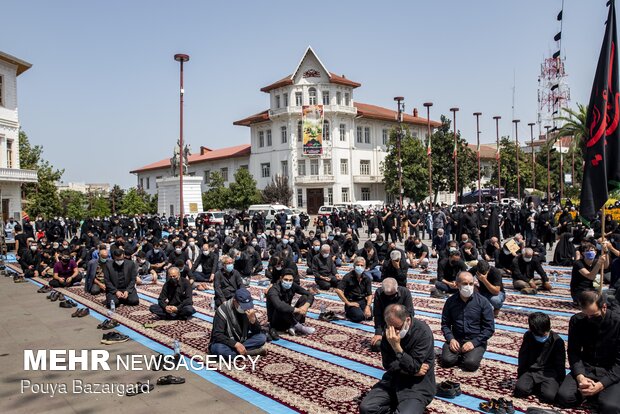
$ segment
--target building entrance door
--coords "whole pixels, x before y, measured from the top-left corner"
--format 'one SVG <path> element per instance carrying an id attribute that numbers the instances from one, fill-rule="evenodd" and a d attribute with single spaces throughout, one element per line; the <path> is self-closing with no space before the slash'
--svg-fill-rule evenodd
<path id="1" fill-rule="evenodd" d="M 324 203 L 324 190 L 321 188 L 317 189 L 306 189 L 307 197 L 307 213 L 312 215 L 317 214 L 319 209 Z"/>

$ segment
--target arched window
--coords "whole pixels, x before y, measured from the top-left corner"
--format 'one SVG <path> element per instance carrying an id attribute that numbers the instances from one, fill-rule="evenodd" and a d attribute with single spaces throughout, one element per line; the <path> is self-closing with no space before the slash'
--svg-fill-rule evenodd
<path id="1" fill-rule="evenodd" d="M 317 92 L 315 88 L 313 87 L 309 89 L 309 105 L 316 105 L 317 103 Z"/>
<path id="2" fill-rule="evenodd" d="M 323 137 L 325 141 L 329 141 L 330 139 L 330 126 L 329 121 L 325 120 L 324 119 L 323 128 Z"/>
<path id="3" fill-rule="evenodd" d="M 301 142 L 303 141 L 302 126 L 302 121 L 300 120 L 297 125 L 297 142 Z"/>

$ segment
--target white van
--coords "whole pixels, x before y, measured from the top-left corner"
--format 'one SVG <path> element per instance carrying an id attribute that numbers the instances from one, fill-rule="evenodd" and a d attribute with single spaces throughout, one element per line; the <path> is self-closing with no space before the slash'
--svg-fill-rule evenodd
<path id="1" fill-rule="evenodd" d="M 377 200 L 367 200 L 365 201 L 357 201 L 357 205 L 358 203 L 365 211 L 371 209 L 381 209 L 383 208 L 385 204 L 383 201 Z"/>
<path id="2" fill-rule="evenodd" d="M 295 213 L 288 207 L 283 205 L 277 204 L 258 204 L 256 205 L 251 205 L 248 209 L 248 213 L 250 218 L 257 212 L 262 211 L 265 217 L 265 227 L 268 229 L 274 229 L 275 227 L 274 218 L 276 214 L 280 212 L 280 210 L 284 210 L 287 216 L 287 229 L 291 224 L 291 216 Z"/>

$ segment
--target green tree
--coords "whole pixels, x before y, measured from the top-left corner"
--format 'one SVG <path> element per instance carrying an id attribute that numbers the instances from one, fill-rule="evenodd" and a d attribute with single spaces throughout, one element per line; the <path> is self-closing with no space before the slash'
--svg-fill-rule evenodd
<path id="1" fill-rule="evenodd" d="M 556 135 L 555 140 L 565 137 L 571 137 L 570 145 L 564 159 L 565 172 L 569 171 L 572 175 L 573 184 L 569 187 L 569 193 L 572 191 L 575 195 L 579 195 L 583 173 L 583 155 L 585 152 L 585 144 L 586 140 L 589 136 L 589 131 L 587 127 L 587 117 L 588 105 L 577 104 L 578 109 L 563 108 L 561 109 L 567 115 L 556 118 L 564 123 Z"/>
<path id="2" fill-rule="evenodd" d="M 23 209 L 32 217 L 39 215 L 43 216 L 47 218 L 59 214 L 61 211 L 60 201 L 56 184 L 62 177 L 64 170 L 57 170 L 47 161 L 42 158 L 43 148 L 39 145 L 32 146 L 26 133 L 20 130 L 19 135 L 19 156 L 20 168 L 33 170 L 37 171 L 38 183 L 27 183 L 22 186 L 22 197 L 25 201 Z"/>
<path id="3" fill-rule="evenodd" d="M 229 203 L 231 207 L 239 209 L 247 209 L 250 205 L 260 203 L 261 201 L 261 193 L 256 187 L 256 181 L 250 173 L 248 169 L 240 167 L 234 175 L 235 181 L 229 185 Z"/>
<path id="4" fill-rule="evenodd" d="M 109 198 L 108 198 L 112 214 L 117 214 L 121 209 L 123 204 L 123 200 L 125 193 L 123 189 L 118 185 L 114 185 L 110 191 Z"/>
<path id="5" fill-rule="evenodd" d="M 212 172 L 209 178 L 209 190 L 203 193 L 203 208 L 206 210 L 213 209 L 220 210 L 229 207 L 230 190 L 225 187 L 222 175 L 218 172 Z"/>
<path id="6" fill-rule="evenodd" d="M 270 184 L 268 184 L 262 192 L 263 201 L 270 204 L 281 204 L 287 206 L 289 205 L 293 195 L 293 191 L 290 186 L 288 176 L 284 176 L 276 175 Z"/>
<path id="7" fill-rule="evenodd" d="M 402 172 L 403 196 L 417 202 L 423 200 L 428 194 L 428 174 L 426 149 L 423 143 L 418 139 L 412 137 L 408 129 L 404 129 L 405 134 L 401 141 L 401 153 L 403 173 Z M 388 147 L 388 153 L 383 163 L 384 177 L 384 181 L 386 188 L 386 192 L 393 195 L 397 200 L 399 196 L 398 163 L 398 149 L 397 144 L 398 128 L 394 128 L 390 130 L 390 137 Z"/>
<path id="8" fill-rule="evenodd" d="M 141 192 L 135 188 L 130 188 L 123 198 L 122 203 L 120 207 L 119 212 L 124 215 L 129 215 L 142 214 L 146 213 L 149 208 L 149 201 L 148 196 L 145 192 Z"/>
<path id="9" fill-rule="evenodd" d="M 156 194 L 151 197 L 150 196 L 148 213 L 152 214 L 156 214 L 158 210 L 158 194 Z"/>
<path id="10" fill-rule="evenodd" d="M 102 217 L 109 216 L 111 213 L 108 199 L 102 194 L 90 193 L 88 199 L 89 204 L 88 215 L 90 217 Z"/>
<path id="11" fill-rule="evenodd" d="M 79 220 L 86 218 L 87 214 L 86 208 L 87 202 L 86 195 L 78 191 L 72 190 L 64 190 L 59 192 L 59 198 L 61 205 L 61 213 L 63 216 L 73 218 Z"/>

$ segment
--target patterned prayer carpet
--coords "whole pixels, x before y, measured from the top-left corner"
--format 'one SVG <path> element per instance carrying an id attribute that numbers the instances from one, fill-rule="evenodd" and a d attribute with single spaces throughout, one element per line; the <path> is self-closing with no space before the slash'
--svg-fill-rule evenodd
<path id="1" fill-rule="evenodd" d="M 287 407 L 291 412 L 312 413 L 357 413 L 360 400 L 379 379 L 383 372 L 380 354 L 369 351 L 369 341 L 375 332 L 371 321 L 358 324 L 344 320 L 344 307 L 333 291 L 320 291 L 308 314 L 307 324 L 317 329 L 311 336 L 284 336 L 278 341 L 267 344 L 268 355 L 259 359 L 256 371 L 219 371 L 226 377 Z M 448 380 L 459 382 L 464 394 L 452 400 L 436 398 L 427 409 L 427 413 L 460 413 L 477 412 L 479 403 L 487 399 L 504 397 L 513 400 L 517 412 L 524 412 L 531 406 L 550 408 L 533 397 L 526 399 L 512 398 L 510 390 L 500 389 L 499 383 L 503 380 L 516 377 L 518 351 L 523 334 L 527 329 L 527 317 L 530 312 L 540 310 L 550 314 L 554 331 L 566 335 L 569 318 L 574 313 L 567 287 L 571 269 L 546 267 L 558 273 L 553 291 L 535 296 L 523 295 L 513 290 L 511 284 L 504 281 L 507 297 L 504 308 L 496 320 L 496 332 L 490 341 L 480 369 L 472 374 L 456 368 L 445 369 L 436 364 L 437 383 Z M 190 321 L 159 321 L 147 310 L 151 303 L 156 303 L 162 284 L 139 286 L 140 304 L 135 307 L 120 307 L 114 316 L 121 324 L 167 347 L 171 347 L 175 338 L 180 341 L 183 356 L 204 355 L 208 352 L 213 311 L 210 305 L 213 299 L 213 291 L 195 292 L 194 303 L 197 313 Z M 444 339 L 440 329 L 441 312 L 444 300 L 429 297 L 429 279 L 437 275 L 432 268 L 426 273 L 410 270 L 408 285 L 412 292 L 416 317 L 428 323 L 434 333 L 436 350 L 439 355 Z M 103 295 L 93 296 L 84 292 L 83 287 L 79 286 L 59 291 L 80 303 L 102 314 L 106 314 Z M 250 287 L 261 322 L 267 324 L 264 298 L 267 287 L 258 284 L 265 276 L 254 276 Z M 341 319 L 330 322 L 317 320 L 321 309 L 333 310 Z M 305 287 L 315 287 L 313 278 L 306 275 L 304 266 L 300 266 L 300 276 Z M 579 410 L 562 410 L 563 413 L 583 413 L 588 411 Z M 144 328 L 145 322 L 154 322 L 154 328 Z M 344 266 L 339 269 L 342 274 L 351 269 Z M 36 279 L 40 283 L 47 283 L 42 279 Z M 374 289 L 381 284 L 374 282 Z"/>

